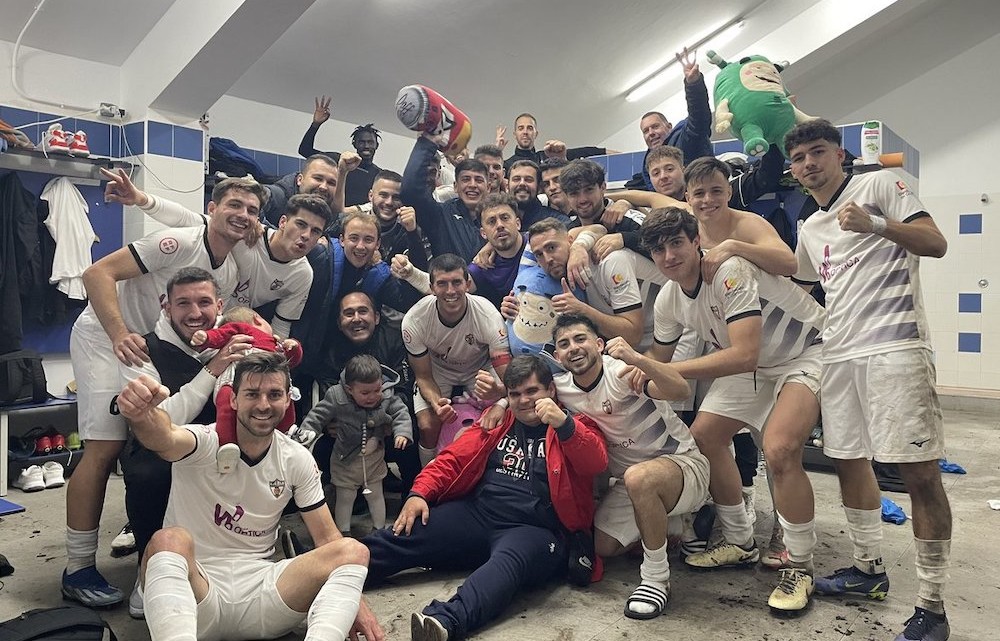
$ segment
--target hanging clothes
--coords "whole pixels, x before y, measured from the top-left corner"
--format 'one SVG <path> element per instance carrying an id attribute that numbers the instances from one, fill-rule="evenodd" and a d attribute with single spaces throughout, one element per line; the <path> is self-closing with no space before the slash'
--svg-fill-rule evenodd
<path id="1" fill-rule="evenodd" d="M 83 273 L 92 263 L 91 245 L 98 240 L 87 214 L 89 210 L 88 204 L 79 191 L 67 177 L 61 177 L 48 182 L 40 197 L 49 203 L 49 214 L 44 222 L 56 243 L 52 272 L 49 282 L 56 284 L 58 289 L 72 299 L 85 300 L 87 296 L 82 279 Z"/>
<path id="2" fill-rule="evenodd" d="M 3 312 L 0 316 L 0 354 L 21 349 L 22 332 L 21 297 L 29 295 L 36 281 L 43 278 L 41 271 L 41 262 L 36 217 L 36 197 L 24 188 L 16 172 L 11 172 L 0 178 L 0 305 Z"/>

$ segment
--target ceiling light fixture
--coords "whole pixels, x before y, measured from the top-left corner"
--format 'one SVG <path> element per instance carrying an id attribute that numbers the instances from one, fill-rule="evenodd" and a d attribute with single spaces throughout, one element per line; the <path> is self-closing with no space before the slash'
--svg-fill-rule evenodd
<path id="1" fill-rule="evenodd" d="M 673 59 L 654 72 L 629 90 L 625 97 L 626 102 L 636 102 L 679 76 L 681 71 L 681 67 L 676 59 Z M 689 51 L 704 50 L 717 50 L 734 39 L 745 25 L 745 20 L 740 17 L 723 25 L 695 43 L 687 47 Z"/>

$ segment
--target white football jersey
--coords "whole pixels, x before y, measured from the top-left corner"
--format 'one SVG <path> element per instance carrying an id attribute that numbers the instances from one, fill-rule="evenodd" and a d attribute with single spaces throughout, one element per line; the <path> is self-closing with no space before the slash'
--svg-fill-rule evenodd
<path id="1" fill-rule="evenodd" d="M 319 508 L 326 509 L 320 473 L 315 461 L 308 450 L 282 433 L 274 431 L 271 446 L 261 460 L 251 464 L 244 457 L 229 474 L 218 473 L 216 458 L 219 447 L 218 436 L 213 425 L 184 425 L 197 438 L 194 452 L 172 464 L 172 484 L 163 526 L 182 526 L 189 531 L 196 542 L 195 550 L 197 559 L 228 558 L 266 559 L 273 554 L 279 519 L 285 506 L 292 499 L 302 512 Z"/>
<path id="2" fill-rule="evenodd" d="M 828 206 L 820 209 L 806 220 L 801 229 L 796 252 L 800 266 L 794 280 L 806 283 L 819 283 L 826 294 L 827 317 L 823 335 L 823 362 L 835 362 L 910 348 L 930 348 L 930 336 L 923 305 L 919 277 L 919 258 L 895 243 L 876 234 L 842 231 L 836 217 L 842 207 L 853 201 L 871 214 L 899 222 L 907 222 L 928 215 L 921 202 L 895 174 L 882 170 L 848 177 Z"/>
<path id="3" fill-rule="evenodd" d="M 607 314 L 618 314 L 638 308 L 643 310 L 644 328 L 642 340 L 636 349 L 642 353 L 652 345 L 653 335 L 653 319 L 652 308 L 658 294 L 666 279 L 652 261 L 637 253 L 627 249 L 621 249 L 611 253 L 596 265 L 593 270 L 593 277 L 587 287 L 587 302 L 597 310 Z"/>

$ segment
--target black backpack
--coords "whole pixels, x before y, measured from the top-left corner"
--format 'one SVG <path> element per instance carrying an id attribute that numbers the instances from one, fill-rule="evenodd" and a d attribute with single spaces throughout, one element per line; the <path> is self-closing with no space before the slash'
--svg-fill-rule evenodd
<path id="1" fill-rule="evenodd" d="M 19 350 L 0 355 L 0 406 L 7 406 L 34 402 L 38 403 L 43 402 L 48 398 L 47 385 L 41 357 L 38 353 L 32 350 Z"/>
<path id="2" fill-rule="evenodd" d="M 4 641 L 103 641 L 105 629 L 111 641 L 117 641 L 117 637 L 106 622 L 91 609 L 74 605 L 31 610 L 7 621 L 0 622 L 0 638 Z"/>

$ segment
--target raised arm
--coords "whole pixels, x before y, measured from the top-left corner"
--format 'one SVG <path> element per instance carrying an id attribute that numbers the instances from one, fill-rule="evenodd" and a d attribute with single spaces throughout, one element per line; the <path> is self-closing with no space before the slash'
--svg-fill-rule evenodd
<path id="1" fill-rule="evenodd" d="M 126 419 L 135 435 L 146 448 L 154 452 L 167 461 L 174 462 L 190 454 L 196 446 L 195 436 L 188 430 L 173 424 L 167 413 L 158 407 L 169 396 L 169 390 L 158 381 L 146 375 L 142 375 L 126 384 L 119 396 L 117 403 L 122 416 Z"/>
<path id="2" fill-rule="evenodd" d="M 606 351 L 609 355 L 637 368 L 650 380 L 645 391 L 652 398 L 671 401 L 686 399 L 691 393 L 691 389 L 684 377 L 679 374 L 675 366 L 646 356 L 638 353 L 620 336 L 616 336 L 607 343 Z"/>

